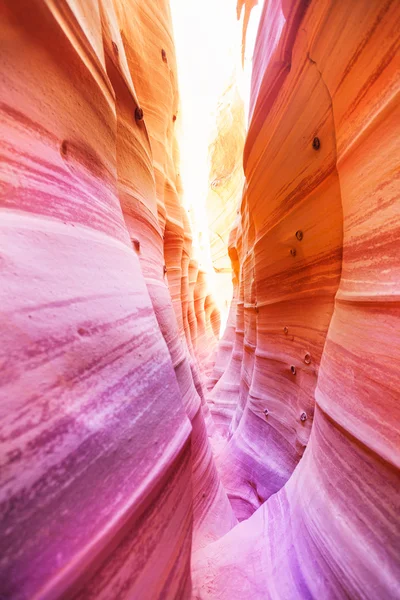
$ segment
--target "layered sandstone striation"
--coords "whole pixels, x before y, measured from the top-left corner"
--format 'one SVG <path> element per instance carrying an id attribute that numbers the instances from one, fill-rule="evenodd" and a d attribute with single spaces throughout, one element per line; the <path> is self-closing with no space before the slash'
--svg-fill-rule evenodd
<path id="1" fill-rule="evenodd" d="M 399 155 L 397 143 L 399 128 L 399 5 L 393 2 L 285 2 L 270 0 L 265 3 L 257 39 L 253 69 L 250 124 L 244 154 L 245 188 L 240 209 L 240 220 L 230 245 L 238 280 L 235 334 L 230 360 L 212 393 L 212 402 L 225 417 L 217 450 L 218 469 L 237 516 L 242 522 L 227 535 L 194 556 L 194 572 L 198 598 L 400 598 L 399 519 L 399 303 Z"/>
<path id="2" fill-rule="evenodd" d="M 190 551 L 224 534 L 237 522 L 216 472 L 205 427 L 206 410 L 202 383 L 193 347 L 214 343 L 219 318 L 192 252 L 189 223 L 180 199 L 179 157 L 174 131 L 179 103 L 175 59 L 168 2 L 153 3 L 93 0 L 87 2 L 34 0 L 28 10 L 24 1 L 2 3 L 1 116 L 2 137 L 1 198 L 1 299 L 2 321 L 1 368 L 1 597 L 163 598 L 188 597 L 191 588 Z"/>
<path id="3" fill-rule="evenodd" d="M 216 348 L 221 320 L 206 270 L 195 248 L 202 244 L 184 206 L 177 131 L 180 125 L 180 99 L 169 1 L 106 0 L 6 0 L 1 4 L 0 119 L 2 138 L 0 173 L 0 266 L 1 330 L 0 361 L 0 598 L 10 599 L 96 598 L 189 599 L 400 598 L 399 298 L 398 65 L 400 18 L 398 3 L 265 0 L 255 48 L 248 131 L 245 141 L 243 104 L 233 80 L 222 99 L 210 155 L 210 184 L 207 205 L 211 260 L 220 282 L 232 275 L 233 295 L 226 328 Z M 242 55 L 253 0 L 238 0 L 237 12 L 243 19 Z"/>

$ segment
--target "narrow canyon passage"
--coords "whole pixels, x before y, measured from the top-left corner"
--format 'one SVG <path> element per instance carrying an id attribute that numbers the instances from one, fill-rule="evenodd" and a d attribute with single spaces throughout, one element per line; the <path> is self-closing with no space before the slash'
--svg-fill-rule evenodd
<path id="1" fill-rule="evenodd" d="M 395 0 L 181 0 L 0 0 L 0 308 L 0 599 L 192 600 L 400 599 L 400 305 L 399 65 L 400 3 Z"/>

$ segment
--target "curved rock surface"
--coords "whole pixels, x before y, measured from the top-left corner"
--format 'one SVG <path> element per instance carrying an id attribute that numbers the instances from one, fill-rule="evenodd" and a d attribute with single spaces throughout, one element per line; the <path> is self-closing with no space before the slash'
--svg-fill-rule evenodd
<path id="1" fill-rule="evenodd" d="M 206 405 L 193 345 L 214 343 L 218 317 L 204 285 L 204 276 L 192 260 L 189 223 L 181 205 L 177 150 L 174 131 L 178 102 L 175 59 L 168 4 L 112 1 L 60 2 L 33 0 L 28 11 L 24 1 L 2 3 L 1 122 L 3 140 L 1 175 L 1 288 L 2 332 L 1 359 L 1 598 L 107 597 L 187 597 L 190 593 L 190 552 L 227 532 L 237 522 L 218 478 L 205 428 Z"/>
<path id="2" fill-rule="evenodd" d="M 213 145 L 208 206 L 213 262 L 223 272 L 232 266 L 233 296 L 227 326 L 217 349 L 220 317 L 204 267 L 197 259 L 189 217 L 184 207 L 176 129 L 181 124 L 177 72 L 169 0 L 30 0 L 4 0 L 0 7 L 0 124 L 2 135 L 0 166 L 0 288 L 1 310 L 0 383 L 0 598 L 21 600 L 66 598 L 127 599 L 275 599 L 400 598 L 399 285 L 399 6 L 395 1 L 265 0 L 254 53 L 249 126 L 243 150 L 243 105 L 233 86 L 218 122 L 220 136 Z M 243 45 L 254 0 L 238 0 L 236 13 L 243 14 Z"/>
<path id="3" fill-rule="evenodd" d="M 213 410 L 225 415 L 224 442 L 216 445 L 220 475 L 241 525 L 193 557 L 198 598 L 288 598 L 400 598 L 399 513 L 400 506 L 399 447 L 399 190 L 398 175 L 399 75 L 398 70 L 399 6 L 392 2 L 283 2 L 272 0 L 265 3 L 256 45 L 252 85 L 251 118 L 244 154 L 246 185 L 240 210 L 241 216 L 232 248 L 239 260 L 235 342 L 228 365 L 212 392 Z"/>

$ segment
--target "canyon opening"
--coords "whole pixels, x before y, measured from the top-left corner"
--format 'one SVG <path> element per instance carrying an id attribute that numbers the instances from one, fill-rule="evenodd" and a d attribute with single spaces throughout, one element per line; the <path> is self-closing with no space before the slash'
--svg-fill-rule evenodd
<path id="1" fill-rule="evenodd" d="M 0 600 L 400 600 L 400 189 L 399 178 L 400 2 L 391 0 L 0 0 Z"/>

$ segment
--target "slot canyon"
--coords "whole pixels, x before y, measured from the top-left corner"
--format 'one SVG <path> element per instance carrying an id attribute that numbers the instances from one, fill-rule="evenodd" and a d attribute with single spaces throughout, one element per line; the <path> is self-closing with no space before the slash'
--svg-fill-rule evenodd
<path id="1" fill-rule="evenodd" d="M 400 2 L 393 0 L 0 0 L 0 315 L 0 600 L 291 600 L 400 599 L 400 189 L 399 178 Z"/>

